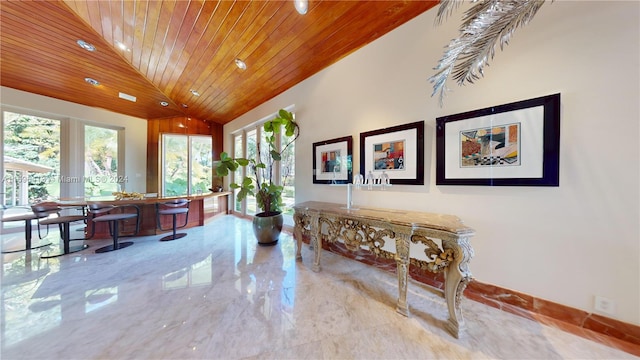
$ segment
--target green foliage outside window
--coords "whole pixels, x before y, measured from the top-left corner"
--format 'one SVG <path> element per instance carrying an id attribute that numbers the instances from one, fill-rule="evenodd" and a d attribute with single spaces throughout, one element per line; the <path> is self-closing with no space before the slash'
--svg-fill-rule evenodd
<path id="1" fill-rule="evenodd" d="M 163 172 L 164 192 L 164 196 L 180 196 L 208 192 L 212 185 L 212 142 L 210 137 L 206 136 L 194 136 L 165 134 L 163 137 L 163 164 L 164 168 Z"/>
<path id="2" fill-rule="evenodd" d="M 125 187 L 126 183 L 117 183 L 118 175 L 118 131 L 106 128 L 86 125 L 85 128 L 85 168 L 84 172 L 85 176 L 85 195 L 90 196 L 111 195 L 114 191 L 118 191 Z"/>
<path id="3" fill-rule="evenodd" d="M 47 173 L 31 173 L 28 178 L 20 179 L 15 179 L 28 187 L 28 198 L 33 202 L 59 196 L 59 185 L 57 181 L 59 175 L 60 153 L 60 122 L 56 120 L 8 112 L 4 112 L 4 155 L 40 165 L 51 167 L 53 170 Z M 15 183 L 8 187 L 8 193 L 4 196 L 14 196 Z"/>

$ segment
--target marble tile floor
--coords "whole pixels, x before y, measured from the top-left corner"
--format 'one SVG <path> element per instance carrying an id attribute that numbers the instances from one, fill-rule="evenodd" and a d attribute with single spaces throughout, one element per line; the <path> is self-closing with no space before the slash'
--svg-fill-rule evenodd
<path id="1" fill-rule="evenodd" d="M 1 359 L 580 359 L 639 359 L 633 355 L 577 336 L 467 299 L 461 306 L 468 326 L 462 339 L 454 339 L 442 326 L 448 315 L 444 299 L 430 288 L 414 281 L 410 281 L 408 300 L 412 316 L 407 318 L 395 312 L 397 282 L 394 274 L 324 251 L 323 270 L 318 273 L 311 272 L 312 252 L 305 244 L 302 262 L 295 262 L 295 243 L 291 235 L 283 234 L 278 244 L 272 247 L 257 246 L 253 236 L 250 221 L 232 216 L 221 216 L 202 227 L 187 229 L 188 236 L 175 241 L 159 242 L 162 235 L 134 238 L 134 245 L 114 252 L 97 254 L 93 251 L 111 240 L 88 240 L 89 249 L 49 260 L 40 258 L 49 248 L 2 255 Z M 57 244 L 56 233 L 48 235 Z"/>

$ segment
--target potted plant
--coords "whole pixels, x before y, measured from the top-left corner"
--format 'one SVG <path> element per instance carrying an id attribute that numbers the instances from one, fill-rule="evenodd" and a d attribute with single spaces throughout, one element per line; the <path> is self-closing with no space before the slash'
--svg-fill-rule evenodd
<path id="1" fill-rule="evenodd" d="M 239 190 L 236 201 L 242 201 L 249 195 L 254 196 L 261 211 L 253 217 L 253 229 L 259 244 L 264 245 L 274 245 L 278 240 L 283 225 L 282 206 L 282 194 L 284 187 L 273 180 L 275 175 L 274 168 L 282 158 L 282 153 L 299 137 L 299 127 L 294 118 L 293 114 L 287 110 L 281 109 L 273 119 L 264 123 L 263 130 L 266 134 L 266 143 L 257 143 L 257 158 L 233 158 L 223 151 L 220 156 L 220 161 L 216 169 L 217 176 L 223 177 L 236 170 L 240 167 L 247 167 L 246 171 L 242 181 L 230 183 L 230 188 Z M 279 152 L 276 146 L 276 140 L 282 130 L 290 140 L 281 146 Z"/>

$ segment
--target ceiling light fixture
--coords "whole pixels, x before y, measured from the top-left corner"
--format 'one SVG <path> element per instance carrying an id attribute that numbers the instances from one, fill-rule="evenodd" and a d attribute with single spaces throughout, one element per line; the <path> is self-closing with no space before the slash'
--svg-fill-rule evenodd
<path id="1" fill-rule="evenodd" d="M 160 104 L 161 106 L 166 107 L 170 104 L 169 103 L 165 101 L 161 101 Z"/>
<path id="2" fill-rule="evenodd" d="M 308 7 L 308 1 L 306 0 L 293 0 L 295 8 L 299 14 L 303 15 L 307 13 Z"/>
<path id="3" fill-rule="evenodd" d="M 117 41 L 116 42 L 117 47 L 124 51 L 130 51 L 130 50 L 124 43 Z"/>
<path id="4" fill-rule="evenodd" d="M 184 108 L 188 108 L 188 105 L 184 103 L 180 105 Z"/>
<path id="5" fill-rule="evenodd" d="M 189 91 L 193 94 L 192 95 L 196 96 L 200 96 L 200 93 L 193 89 L 192 89 Z"/>
<path id="6" fill-rule="evenodd" d="M 94 86 L 98 86 L 101 84 L 98 81 L 92 78 L 86 77 L 84 80 L 88 83 Z"/>
<path id="7" fill-rule="evenodd" d="M 236 58 L 235 60 L 235 64 L 238 68 L 242 70 L 246 70 L 247 66 L 245 62 L 240 59 Z"/>
<path id="8" fill-rule="evenodd" d="M 96 50 L 95 46 L 83 40 L 77 40 L 77 44 L 82 48 L 88 51 L 92 52 Z"/>

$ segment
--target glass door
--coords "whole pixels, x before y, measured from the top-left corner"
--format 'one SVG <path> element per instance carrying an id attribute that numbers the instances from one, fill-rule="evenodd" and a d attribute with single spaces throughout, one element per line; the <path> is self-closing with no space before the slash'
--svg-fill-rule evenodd
<path id="1" fill-rule="evenodd" d="M 257 130 L 253 129 L 247 133 L 247 137 L 246 149 L 247 153 L 246 158 L 251 159 L 256 159 L 258 155 L 257 148 L 258 141 L 257 134 Z M 258 212 L 256 199 L 255 196 L 247 195 L 245 202 L 246 206 L 246 214 L 250 215 L 254 215 Z M 252 172 L 255 170 L 248 167 L 244 170 L 247 172 Z M 253 174 L 246 174 L 249 175 L 253 177 Z"/>
<path id="2" fill-rule="evenodd" d="M 212 138 L 209 136 L 191 136 L 190 155 L 191 172 L 190 183 L 190 194 L 200 194 L 208 192 L 208 189 L 212 187 L 213 178 L 212 157 Z"/>
<path id="3" fill-rule="evenodd" d="M 281 161 L 274 162 L 274 169 L 263 169 L 259 170 L 260 179 L 264 179 L 267 172 L 272 170 L 274 175 L 273 179 L 276 184 L 284 186 L 283 195 L 283 209 L 284 220 L 286 225 L 293 225 L 293 207 L 295 200 L 295 142 L 284 149 L 280 148 L 288 143 L 292 140 L 282 130 L 275 134 L 276 138 L 275 140 L 276 150 L 281 152 Z M 267 155 L 269 151 L 266 139 L 265 134 L 262 130 L 264 122 L 254 124 L 233 135 L 233 157 L 238 158 L 243 157 L 249 159 L 257 159 L 259 153 L 265 156 L 262 160 L 265 164 L 269 163 Z M 259 210 L 254 196 L 247 196 L 243 202 L 237 201 L 237 196 L 238 190 L 234 190 L 234 210 L 243 215 L 255 215 Z M 234 172 L 232 182 L 241 183 L 244 176 L 255 177 L 254 170 L 249 166 L 245 167 L 240 167 Z"/>
<path id="4" fill-rule="evenodd" d="M 293 142 L 287 147 L 281 150 L 281 158 L 279 172 L 280 170 L 280 177 L 282 180 L 282 186 L 284 187 L 283 194 L 283 212 L 285 224 L 289 225 L 293 225 L 293 205 L 295 205 L 295 142 Z M 280 147 L 285 146 L 291 141 L 291 137 L 286 136 L 284 129 L 281 133 Z"/>
<path id="5" fill-rule="evenodd" d="M 237 158 L 244 157 L 243 134 L 239 134 L 234 137 L 234 157 Z M 237 195 L 239 191 L 238 189 L 233 189 L 234 195 L 234 210 L 241 213 L 243 212 L 242 207 L 243 202 L 237 201 Z M 244 171 L 244 167 L 238 167 L 235 171 L 233 175 L 233 182 L 239 183 L 243 177 Z"/>
<path id="6" fill-rule="evenodd" d="M 110 195 L 114 192 L 124 190 L 125 182 L 118 175 L 118 130 L 95 126 L 85 125 L 84 129 L 85 139 L 85 143 L 84 190 L 85 196 L 99 196 Z"/>

